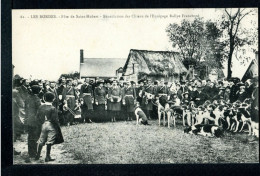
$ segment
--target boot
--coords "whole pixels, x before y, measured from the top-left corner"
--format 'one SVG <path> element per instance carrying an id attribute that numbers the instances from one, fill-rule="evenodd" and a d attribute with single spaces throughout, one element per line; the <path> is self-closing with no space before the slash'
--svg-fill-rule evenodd
<path id="1" fill-rule="evenodd" d="M 35 160 L 39 160 L 41 152 L 43 146 L 40 144 L 38 144 L 37 147 L 37 153 L 35 157 Z"/>
<path id="2" fill-rule="evenodd" d="M 53 161 L 56 159 L 52 159 L 50 156 L 51 149 L 51 145 L 49 143 L 46 147 L 47 151 L 46 149 L 46 155 L 45 162 Z"/>
<path id="3" fill-rule="evenodd" d="M 114 122 L 116 122 L 115 116 L 114 118 Z"/>

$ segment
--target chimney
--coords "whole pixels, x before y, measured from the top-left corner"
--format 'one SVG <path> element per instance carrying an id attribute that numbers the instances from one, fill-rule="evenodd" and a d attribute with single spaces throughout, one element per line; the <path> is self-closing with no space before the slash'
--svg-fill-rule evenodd
<path id="1" fill-rule="evenodd" d="M 83 50 L 82 48 L 80 51 L 80 63 L 84 63 L 84 59 Z"/>

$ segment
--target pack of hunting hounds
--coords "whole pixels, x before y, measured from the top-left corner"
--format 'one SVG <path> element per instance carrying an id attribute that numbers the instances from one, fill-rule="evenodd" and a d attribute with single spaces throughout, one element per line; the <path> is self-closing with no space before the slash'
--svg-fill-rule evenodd
<path id="1" fill-rule="evenodd" d="M 224 79 L 216 81 L 195 79 L 184 81 L 165 82 L 163 78 L 160 81 L 148 79 L 143 79 L 136 82 L 111 79 L 104 80 L 98 79 L 92 80 L 88 78 L 82 79 L 70 79 L 62 77 L 56 82 L 45 80 L 30 80 L 19 77 L 15 77 L 13 81 L 13 111 L 14 141 L 19 138 L 21 134 L 28 133 L 28 145 L 29 155 L 39 159 L 41 147 L 46 144 L 48 153 L 47 151 L 46 161 L 51 161 L 50 155 L 50 145 L 57 144 L 63 142 L 60 126 L 64 125 L 68 126 L 80 123 L 87 123 L 109 121 L 113 123 L 120 120 L 129 121 L 136 119 L 136 124 L 150 125 L 149 120 L 158 120 L 158 126 L 162 125 L 173 129 L 179 124 L 185 126 L 184 132 L 199 135 L 215 137 L 222 137 L 225 131 L 231 131 L 235 133 L 247 133 L 257 139 L 259 135 L 258 96 L 258 77 L 247 80 L 243 82 L 236 78 Z"/>

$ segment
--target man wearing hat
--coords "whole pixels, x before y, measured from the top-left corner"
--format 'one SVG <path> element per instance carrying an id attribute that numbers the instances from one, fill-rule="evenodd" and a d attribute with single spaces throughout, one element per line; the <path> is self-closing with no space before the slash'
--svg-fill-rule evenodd
<path id="1" fill-rule="evenodd" d="M 107 93 L 106 89 L 103 85 L 104 81 L 103 80 L 99 80 L 97 83 L 97 87 L 95 88 L 94 93 L 96 108 L 95 113 L 99 118 L 103 118 L 104 119 L 106 115 L 105 113 L 106 97 Z"/>
<path id="2" fill-rule="evenodd" d="M 134 115 L 134 106 L 136 99 L 136 92 L 135 90 L 131 85 L 129 81 L 126 84 L 126 88 L 125 86 L 122 90 L 122 94 L 123 100 L 122 98 L 123 105 L 125 105 L 126 106 L 127 118 L 126 120 L 132 120 L 132 119 Z"/>
<path id="3" fill-rule="evenodd" d="M 38 95 L 40 91 L 40 87 L 36 85 L 33 85 L 31 88 L 32 94 L 29 95 L 25 102 L 25 112 L 26 114 L 25 123 L 27 127 L 28 131 L 28 152 L 29 156 L 33 158 L 36 156 L 37 150 L 37 141 L 39 138 L 41 131 L 41 127 L 37 121 L 36 122 L 36 118 L 37 112 L 41 104 L 41 101 Z"/>
<path id="4" fill-rule="evenodd" d="M 55 144 L 59 144 L 63 142 L 65 142 L 64 141 L 59 124 L 58 118 L 58 114 L 57 110 L 52 104 L 52 103 L 54 99 L 54 94 L 50 92 L 46 92 L 44 96 L 46 103 L 40 106 L 37 113 L 36 120 L 41 127 L 41 131 L 40 136 L 37 142 L 38 143 L 37 148 L 37 153 L 35 159 L 39 160 L 42 148 L 46 143 L 46 155 L 45 162 L 53 161 L 55 160 L 51 158 L 50 154 L 51 150 L 51 146 Z"/>
<path id="5" fill-rule="evenodd" d="M 65 88 L 63 89 L 62 98 L 62 99 L 65 103 L 67 108 L 63 110 L 65 110 L 66 111 L 64 115 L 65 117 L 65 121 L 67 125 L 72 125 L 72 124 L 74 120 L 74 115 L 72 114 L 70 110 L 67 110 L 68 108 L 72 110 L 76 107 L 75 106 L 76 101 L 78 98 L 74 88 L 72 85 L 72 79 L 67 79 L 67 84 Z"/>
<path id="6" fill-rule="evenodd" d="M 148 79 L 147 82 L 147 84 L 144 89 L 145 94 L 144 98 L 145 102 L 144 101 L 145 105 L 144 108 L 146 111 L 148 119 L 151 119 L 151 114 L 153 109 L 152 98 L 154 95 L 154 87 L 153 87 L 151 79 Z"/>
<path id="7" fill-rule="evenodd" d="M 202 91 L 202 87 L 200 86 L 197 87 L 198 93 L 195 99 L 195 102 L 197 106 L 204 104 L 205 101 L 208 100 L 208 96 L 203 92 Z"/>
<path id="8" fill-rule="evenodd" d="M 89 80 L 90 79 L 86 78 L 84 83 L 81 87 L 80 92 L 80 97 L 83 104 L 81 108 L 82 111 L 81 112 L 82 120 L 88 123 L 92 123 L 91 118 L 93 115 L 93 89 L 91 85 L 89 84 Z"/>

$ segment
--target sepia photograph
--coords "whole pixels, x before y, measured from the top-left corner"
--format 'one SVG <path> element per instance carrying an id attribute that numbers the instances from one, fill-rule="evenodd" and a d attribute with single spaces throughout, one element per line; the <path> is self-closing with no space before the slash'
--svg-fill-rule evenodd
<path id="1" fill-rule="evenodd" d="M 209 164 L 244 163 L 259 163 L 259 145 L 258 34 L 258 8 L 170 8 L 166 9 L 44 9 L 12 10 L 12 91 L 13 165 L 62 164 Z"/>

